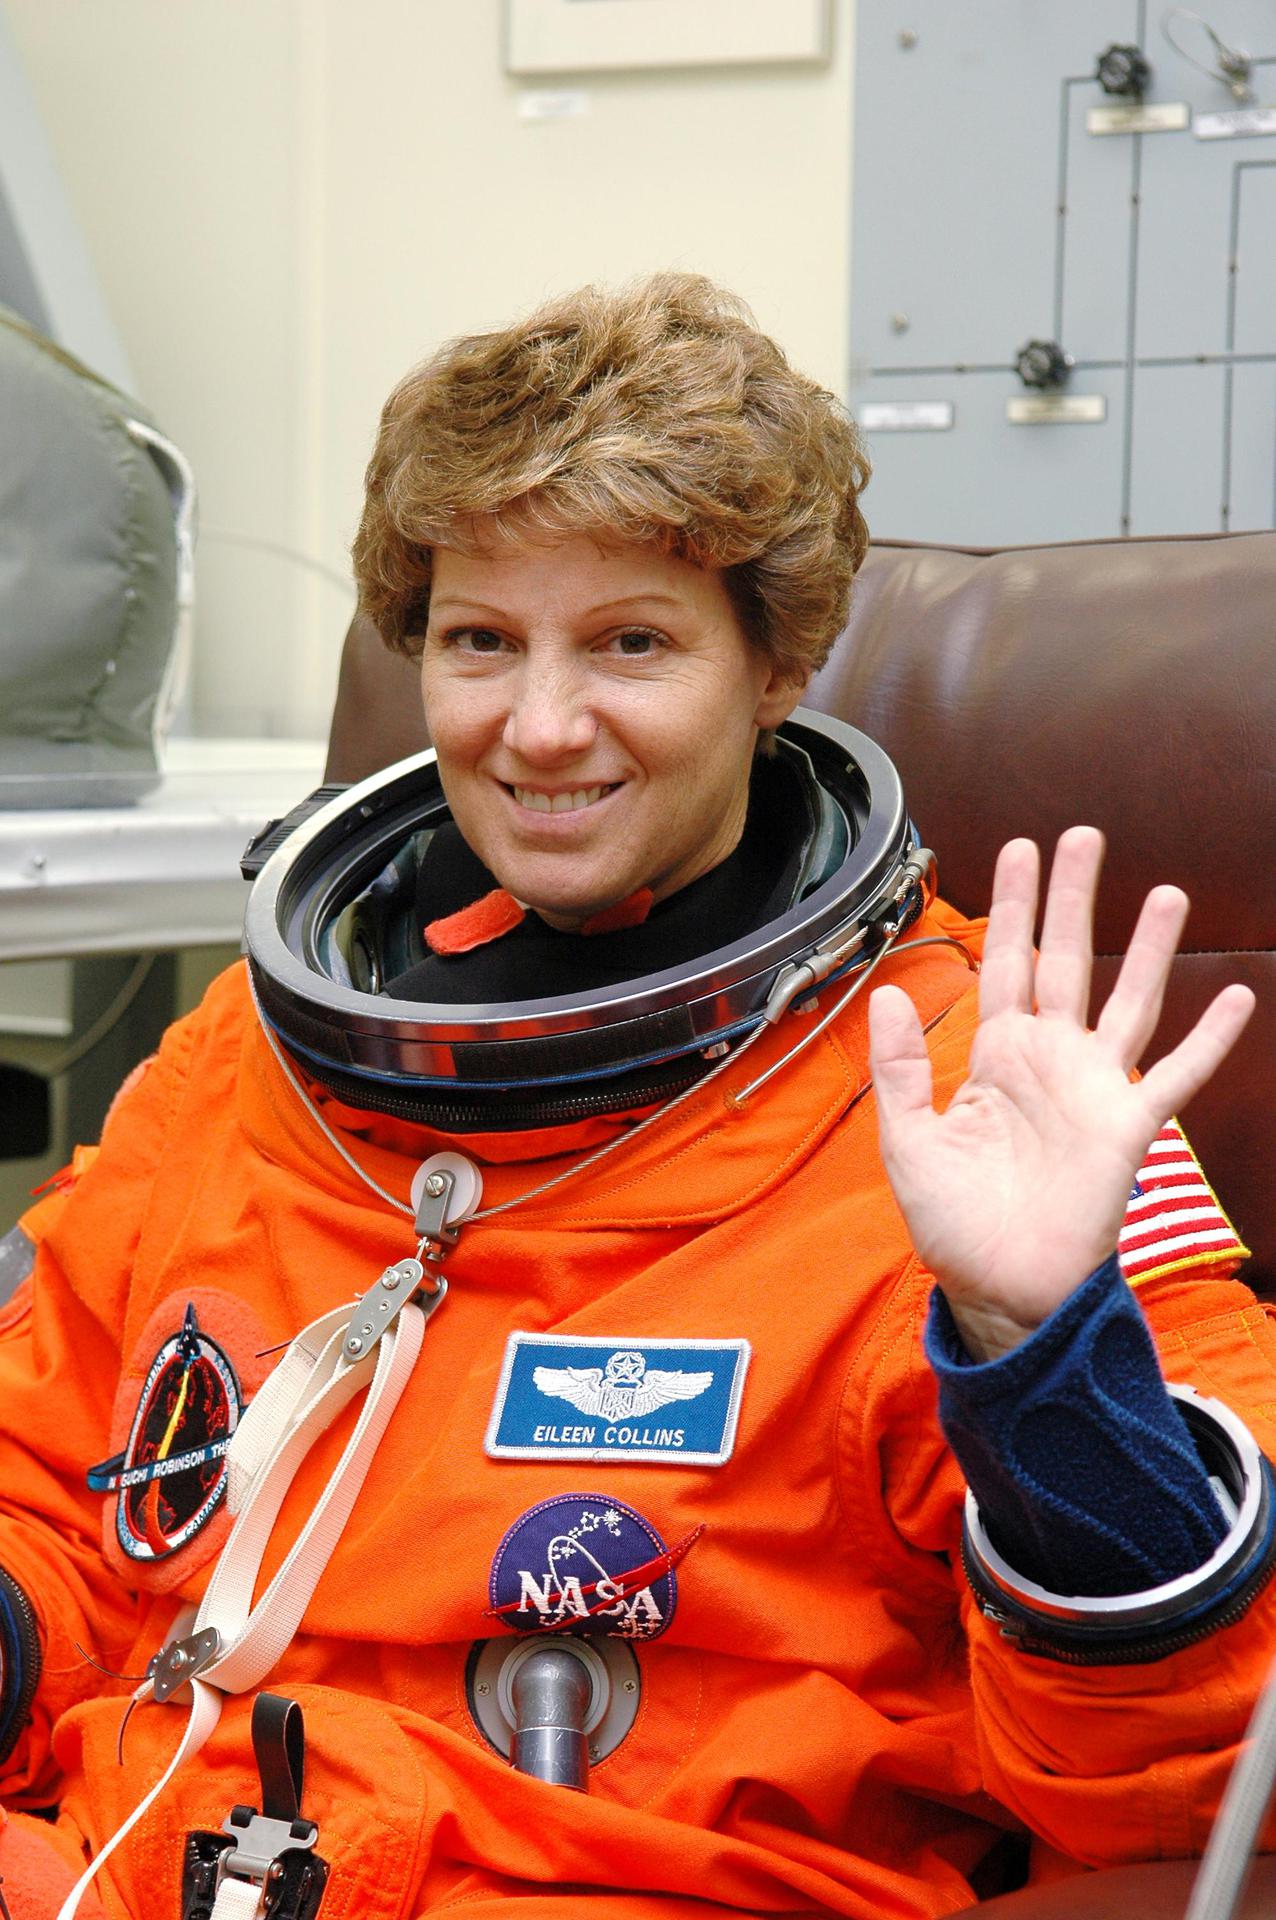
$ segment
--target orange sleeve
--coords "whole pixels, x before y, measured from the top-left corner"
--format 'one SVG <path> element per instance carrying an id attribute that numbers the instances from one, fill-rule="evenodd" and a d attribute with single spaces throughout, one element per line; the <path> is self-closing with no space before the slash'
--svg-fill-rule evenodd
<path id="1" fill-rule="evenodd" d="M 102 1550 L 102 1497 L 87 1488 L 86 1470 L 107 1454 L 134 1252 L 167 1134 L 172 1089 L 184 1066 L 188 1035 L 178 1026 L 149 1070 L 112 1109 L 99 1151 L 78 1150 L 66 1182 L 29 1211 L 20 1225 L 36 1247 L 35 1267 L 0 1314 L 0 1565 L 22 1589 L 34 1613 L 41 1654 L 39 1682 L 28 1722 L 0 1767 L 0 1791 L 10 1805 L 47 1805 L 58 1797 L 58 1779 L 51 1748 L 52 1728 L 77 1701 L 115 1686 L 85 1656 L 117 1672 L 134 1632 L 138 1603 L 105 1562 Z"/>
<path id="2" fill-rule="evenodd" d="M 1276 1583 L 1270 1582 L 1240 1619 L 1146 1665 L 1073 1666 L 1019 1652 L 962 1592 L 980 1740 L 988 1789 L 1052 1844 L 1092 1865 L 1198 1853 L 1205 1843 L 1227 1776 L 1276 1644 Z M 1240 1283 L 1213 1275 L 1159 1281 L 1139 1291 L 1169 1378 L 1220 1399 L 1243 1419 L 1270 1459 L 1276 1451 L 1276 1344 L 1270 1314 Z"/>
<path id="3" fill-rule="evenodd" d="M 978 1611 L 961 1567 L 962 1476 L 939 1425 L 936 1382 L 923 1352 L 922 1335 L 932 1281 L 916 1260 L 896 1281 L 888 1306 L 848 1380 L 843 1422 L 844 1507 L 861 1521 L 855 1544 L 886 1592 L 906 1585 L 928 1596 L 949 1630 L 960 1624 L 967 1652 L 975 1741 L 986 1791 L 1062 1854 L 1096 1867 L 1201 1852 L 1276 1644 L 1276 1579 L 1271 1579 L 1240 1618 L 1146 1664 L 1077 1665 L 1023 1651 Z M 1276 1333 L 1271 1312 L 1237 1279 L 1239 1242 L 1230 1234 L 1227 1252 L 1161 1265 L 1138 1278 L 1137 1295 L 1158 1345 L 1166 1377 L 1223 1402 L 1244 1421 L 1267 1458 L 1276 1462 Z M 944 1092 L 960 1084 L 975 1018 L 970 1003 L 943 1022 L 930 1041 L 937 1086 Z M 1276 1815 L 1272 1815 L 1265 1845 L 1276 1848 Z"/>
<path id="4" fill-rule="evenodd" d="M 1077 1665 L 1024 1651 L 978 1611 L 962 1571 L 960 1543 L 964 1482 L 939 1428 L 936 1386 L 920 1342 L 931 1281 L 917 1262 L 899 1280 L 891 1306 L 849 1381 L 843 1423 L 846 1507 L 863 1521 L 863 1547 L 883 1588 L 931 1594 L 937 1622 L 942 1612 L 966 1638 L 973 1731 L 985 1791 L 1061 1854 L 1095 1867 L 1200 1854 L 1276 1645 L 1276 1579 L 1271 1579 L 1240 1618 L 1148 1663 Z M 1276 1459 L 1276 1334 L 1271 1313 L 1243 1285 L 1215 1269 L 1160 1278 L 1139 1290 L 1169 1378 L 1222 1401 L 1244 1420 L 1267 1457 Z M 1276 1848 L 1276 1815 L 1272 1815 L 1264 1844 Z"/>

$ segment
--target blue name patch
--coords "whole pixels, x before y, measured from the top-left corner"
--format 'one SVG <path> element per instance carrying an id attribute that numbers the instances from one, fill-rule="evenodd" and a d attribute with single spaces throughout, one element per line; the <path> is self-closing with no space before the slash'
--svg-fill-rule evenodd
<path id="1" fill-rule="evenodd" d="M 559 1336 L 514 1331 L 510 1336 L 485 1443 L 486 1453 L 497 1458 L 607 1460 L 716 1466 L 727 1461 L 733 1450 L 743 1387 L 751 1352 L 748 1341 Z"/>

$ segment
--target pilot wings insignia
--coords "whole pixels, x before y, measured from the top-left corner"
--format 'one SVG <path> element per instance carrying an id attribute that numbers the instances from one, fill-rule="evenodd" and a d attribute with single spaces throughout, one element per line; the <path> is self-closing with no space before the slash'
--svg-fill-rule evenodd
<path id="1" fill-rule="evenodd" d="M 649 1368 L 641 1352 L 621 1350 L 610 1355 L 604 1368 L 535 1367 L 532 1381 L 542 1394 L 567 1400 L 587 1416 L 611 1421 L 645 1416 L 674 1401 L 695 1399 L 714 1383 L 714 1373 Z"/>

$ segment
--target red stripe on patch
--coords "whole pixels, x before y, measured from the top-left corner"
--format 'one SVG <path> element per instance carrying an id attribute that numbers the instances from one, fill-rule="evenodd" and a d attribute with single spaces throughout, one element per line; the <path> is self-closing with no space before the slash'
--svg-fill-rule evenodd
<path id="1" fill-rule="evenodd" d="M 1217 1200 L 1176 1121 L 1169 1122 L 1149 1148 L 1128 1206 L 1117 1249 L 1124 1277 L 1130 1282 L 1199 1262 L 1216 1262 L 1240 1258 L 1248 1253 Z"/>

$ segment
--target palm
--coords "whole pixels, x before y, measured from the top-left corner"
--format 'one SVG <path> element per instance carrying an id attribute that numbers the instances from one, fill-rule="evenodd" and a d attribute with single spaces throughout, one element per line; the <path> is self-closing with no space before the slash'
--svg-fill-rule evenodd
<path id="1" fill-rule="evenodd" d="M 930 1067 L 917 1014 L 899 988 L 881 988 L 872 996 L 872 1048 L 885 1166 L 917 1251 L 943 1288 L 971 1353 L 983 1358 L 1015 1346 L 1114 1250 L 1135 1174 L 1160 1126 L 1211 1074 L 1239 1033 L 1254 1003 L 1247 988 L 1225 988 L 1185 1039 L 1135 1084 L 1128 1077 L 1154 1030 L 1187 903 L 1175 888 L 1158 888 L 1149 894 L 1115 988 L 1092 1033 L 1084 1025 L 1090 978 L 1090 920 L 1103 840 L 1093 829 L 1073 829 L 1060 843 L 1051 878 L 1039 959 L 1031 948 L 1037 889 L 1036 849 L 1026 842 L 1011 842 L 999 860 L 980 988 L 980 1022 L 965 1082 L 942 1114 L 933 1109 Z"/>

